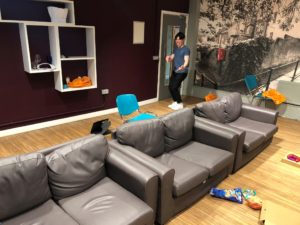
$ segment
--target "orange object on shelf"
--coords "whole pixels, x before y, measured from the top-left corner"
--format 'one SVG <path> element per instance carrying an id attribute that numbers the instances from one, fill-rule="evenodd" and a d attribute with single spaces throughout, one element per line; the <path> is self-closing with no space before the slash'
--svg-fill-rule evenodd
<path id="1" fill-rule="evenodd" d="M 80 77 L 80 76 L 76 78 L 70 82 L 68 82 L 68 87 L 75 88 L 85 87 L 93 85 L 92 84 L 92 82 L 88 76 L 84 76 Z"/>
<path id="2" fill-rule="evenodd" d="M 211 101 L 217 98 L 217 95 L 213 94 L 214 93 L 210 93 L 204 97 L 206 102 L 209 101 Z"/>
<path id="3" fill-rule="evenodd" d="M 278 105 L 286 101 L 286 97 L 282 94 L 276 90 L 274 89 L 270 89 L 268 90 L 263 92 L 262 95 L 265 97 L 272 99 L 275 104 Z"/>

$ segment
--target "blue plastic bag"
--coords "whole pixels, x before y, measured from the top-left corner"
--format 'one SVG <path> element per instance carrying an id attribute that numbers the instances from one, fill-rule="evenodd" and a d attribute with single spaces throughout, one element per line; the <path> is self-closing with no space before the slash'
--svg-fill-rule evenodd
<path id="1" fill-rule="evenodd" d="M 212 188 L 210 191 L 210 195 L 214 197 L 225 199 L 230 201 L 237 202 L 241 204 L 243 203 L 242 192 L 241 188 L 228 189 L 224 189 Z"/>

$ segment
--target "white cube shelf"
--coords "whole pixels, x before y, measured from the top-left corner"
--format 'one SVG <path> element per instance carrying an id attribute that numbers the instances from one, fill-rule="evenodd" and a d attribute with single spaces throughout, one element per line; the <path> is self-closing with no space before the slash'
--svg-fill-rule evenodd
<path id="1" fill-rule="evenodd" d="M 75 25 L 75 21 L 74 2 L 66 0 L 32 0 L 30 1 L 45 2 L 50 3 L 49 6 L 53 3 L 62 3 L 68 10 L 68 15 L 66 23 L 58 23 L 38 21 L 11 20 L 7 19 L 3 19 L 1 16 L 1 7 L 0 10 L 0 23 L 15 23 L 19 24 L 19 29 L 22 51 L 24 69 L 27 73 L 34 74 L 46 73 L 53 72 L 54 74 L 55 89 L 61 92 L 67 92 L 97 88 L 96 56 L 95 41 L 95 27 L 91 26 Z M 31 60 L 28 32 L 28 27 L 48 27 L 49 44 L 50 52 L 54 69 L 33 69 L 32 66 L 32 58 Z M 86 54 L 77 56 L 78 55 L 70 56 L 66 58 L 61 58 L 62 55 L 60 43 L 60 28 L 85 29 L 85 40 Z M 64 88 L 63 71 L 62 62 L 71 62 L 82 61 L 82 60 L 86 61 L 87 68 L 86 69 L 88 75 L 92 82 L 92 86 L 85 87 L 79 88 Z"/>

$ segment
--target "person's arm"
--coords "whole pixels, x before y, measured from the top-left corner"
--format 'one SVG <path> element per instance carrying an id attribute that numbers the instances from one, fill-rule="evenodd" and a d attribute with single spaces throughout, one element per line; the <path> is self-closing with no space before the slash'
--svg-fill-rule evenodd
<path id="1" fill-rule="evenodd" d="M 184 58 L 184 64 L 183 65 L 179 67 L 177 71 L 184 70 L 189 64 L 189 55 L 185 55 Z"/>
<path id="2" fill-rule="evenodd" d="M 167 55 L 165 58 L 166 61 L 169 62 L 173 61 L 175 56 L 174 54 L 170 54 L 172 55 Z"/>

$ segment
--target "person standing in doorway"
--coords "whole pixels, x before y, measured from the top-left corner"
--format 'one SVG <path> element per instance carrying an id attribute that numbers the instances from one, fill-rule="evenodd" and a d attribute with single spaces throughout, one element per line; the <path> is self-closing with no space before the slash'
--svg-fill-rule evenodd
<path id="1" fill-rule="evenodd" d="M 187 76 L 188 72 L 189 59 L 190 55 L 190 49 L 184 44 L 185 40 L 185 36 L 184 33 L 180 32 L 175 35 L 175 41 L 176 47 L 171 55 L 167 55 L 165 59 L 166 59 L 167 62 L 173 62 L 173 69 L 169 84 L 169 90 L 171 95 L 174 102 L 170 105 L 168 107 L 174 110 L 182 109 L 183 107 L 182 98 L 181 100 L 180 90 L 181 84 Z"/>

